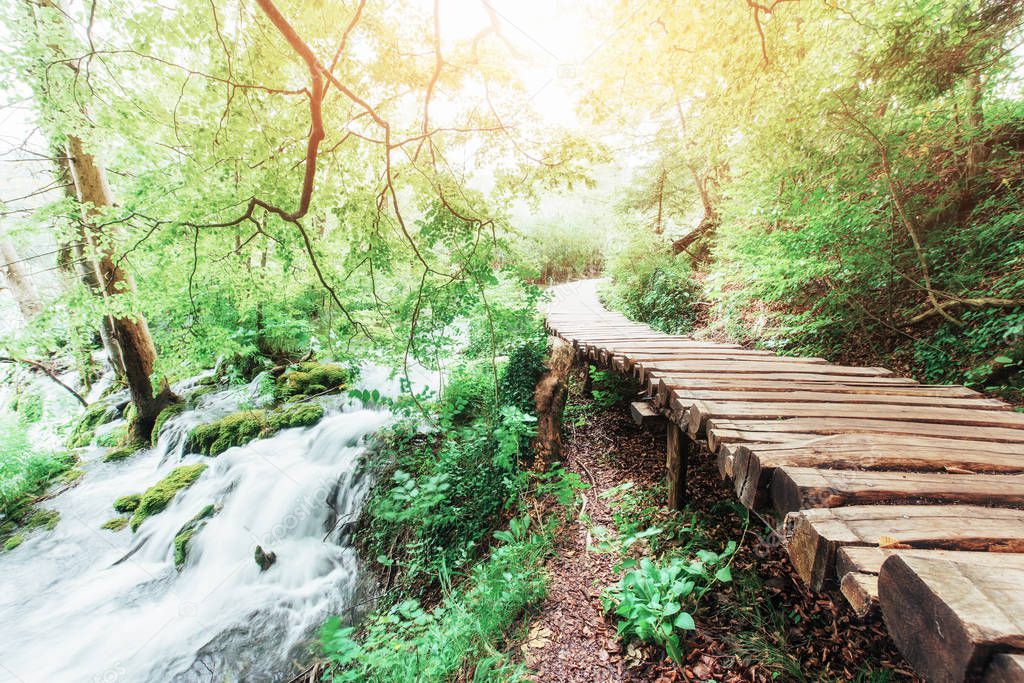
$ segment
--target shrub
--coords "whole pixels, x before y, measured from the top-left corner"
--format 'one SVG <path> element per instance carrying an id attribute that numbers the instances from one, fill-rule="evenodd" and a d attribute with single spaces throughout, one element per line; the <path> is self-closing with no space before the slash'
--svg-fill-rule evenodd
<path id="1" fill-rule="evenodd" d="M 143 493 L 131 519 L 131 527 L 134 532 L 150 516 L 164 510 L 177 494 L 181 490 L 193 484 L 207 467 L 204 463 L 176 467 L 169 475 Z"/>
<path id="2" fill-rule="evenodd" d="M 534 394 L 537 383 L 545 371 L 544 361 L 546 349 L 542 341 L 530 341 L 519 346 L 511 354 L 499 380 L 499 397 L 504 404 L 513 406 L 525 413 L 532 413 L 535 409 Z"/>
<path id="3" fill-rule="evenodd" d="M 702 550 L 696 553 L 697 559 L 688 562 L 677 556 L 659 566 L 646 557 L 640 560 L 638 567 L 627 572 L 617 584 L 606 591 L 601 599 L 605 609 L 614 612 L 619 619 L 617 630 L 620 636 L 634 636 L 640 640 L 656 643 L 664 647 L 672 660 L 678 664 L 684 662 L 680 639 L 681 632 L 695 628 L 694 619 L 686 607 L 694 605 L 715 583 L 731 581 L 731 572 L 727 561 L 735 551 L 736 544 L 732 541 L 722 554 Z M 633 560 L 623 566 L 637 566 Z"/>
<path id="4" fill-rule="evenodd" d="M 673 256 L 670 246 L 662 237 L 646 233 L 638 233 L 611 260 L 608 272 L 612 281 L 605 294 L 608 304 L 632 318 L 646 323 L 657 329 L 670 334 L 686 333 L 692 329 L 696 318 L 694 304 L 698 301 L 700 289 L 693 277 L 686 255 Z"/>

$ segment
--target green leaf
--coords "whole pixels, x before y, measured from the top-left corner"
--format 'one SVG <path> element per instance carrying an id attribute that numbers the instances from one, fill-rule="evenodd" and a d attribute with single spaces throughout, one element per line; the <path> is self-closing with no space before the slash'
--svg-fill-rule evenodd
<path id="1" fill-rule="evenodd" d="M 696 627 L 695 623 L 691 615 L 686 612 L 681 612 L 675 619 L 673 622 L 676 628 L 687 630 L 694 630 Z"/>
<path id="2" fill-rule="evenodd" d="M 714 576 L 718 580 L 725 583 L 731 582 L 732 578 L 731 571 L 729 566 L 723 566 L 716 571 Z"/>

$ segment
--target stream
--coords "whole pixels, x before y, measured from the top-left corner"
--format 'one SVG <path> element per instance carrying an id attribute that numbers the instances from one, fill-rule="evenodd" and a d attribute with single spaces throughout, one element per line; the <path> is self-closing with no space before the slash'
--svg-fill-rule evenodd
<path id="1" fill-rule="evenodd" d="M 20 546 L 0 557 L 0 682 L 118 681 L 164 683 L 168 681 L 282 681 L 298 672 L 320 623 L 331 614 L 350 614 L 371 583 L 361 574 L 349 530 L 372 482 L 356 467 L 376 431 L 391 421 L 390 413 L 341 396 L 325 399 L 326 417 L 313 427 L 289 429 L 210 458 L 184 452 L 185 437 L 191 428 L 252 404 L 256 383 L 204 395 L 197 407 L 167 421 L 156 446 L 120 462 L 102 463 L 105 448 L 91 447 L 80 453 L 85 474 L 76 486 L 42 504 L 62 515 L 54 531 L 33 534 Z M 118 496 L 145 491 L 177 466 L 201 462 L 209 466 L 192 486 L 181 491 L 164 511 L 146 519 L 136 532 L 102 530 L 101 525 L 116 514 L 110 505 Z M 191 540 L 184 569 L 175 569 L 173 539 L 182 526 L 211 502 L 220 509 Z M 397 394 L 397 383 L 382 370 L 365 370 L 360 385 Z M 276 563 L 263 572 L 253 558 L 257 544 L 277 555 Z"/>

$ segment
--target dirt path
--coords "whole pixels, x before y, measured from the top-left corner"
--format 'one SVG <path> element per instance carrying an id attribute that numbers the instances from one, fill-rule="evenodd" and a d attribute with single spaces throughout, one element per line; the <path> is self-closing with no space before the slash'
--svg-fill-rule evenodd
<path id="1" fill-rule="evenodd" d="M 664 465 L 660 451 L 663 434 L 638 429 L 621 411 L 605 411 L 587 418 L 586 427 L 567 427 L 566 467 L 592 486 L 587 492 L 581 520 L 566 529 L 548 566 L 551 578 L 549 594 L 538 615 L 531 623 L 528 637 L 522 648 L 526 664 L 535 672 L 534 680 L 549 683 L 564 681 L 591 681 L 595 683 L 654 680 L 658 675 L 648 666 L 636 664 L 649 658 L 643 647 L 631 646 L 626 653 L 616 638 L 614 624 L 605 618 L 599 598 L 602 589 L 615 580 L 612 568 L 619 559 L 613 554 L 587 551 L 588 541 L 594 543 L 589 530 L 596 526 L 614 528 L 612 509 L 600 494 L 628 480 L 647 487 L 660 479 Z"/>
<path id="2" fill-rule="evenodd" d="M 857 618 L 839 595 L 810 593 L 794 575 L 784 550 L 753 523 L 746 527 L 732 491 L 719 477 L 713 460 L 705 454 L 691 465 L 690 510 L 681 516 L 660 509 L 656 525 L 683 524 L 681 541 L 692 540 L 700 547 L 719 550 L 730 540 L 744 539 L 733 563 L 733 583 L 709 594 L 696 615 L 697 629 L 687 636 L 684 668 L 671 665 L 662 649 L 647 644 L 619 642 L 613 620 L 605 616 L 599 599 L 601 590 L 618 579 L 612 569 L 621 556 L 586 549 L 599 541 L 587 535 L 595 527 L 615 528 L 614 512 L 601 494 L 630 480 L 637 490 L 647 489 L 655 506 L 663 504 L 664 432 L 637 428 L 622 405 L 608 410 L 588 412 L 584 426 L 566 425 L 566 466 L 589 484 L 582 519 L 564 528 L 548 568 L 551 577 L 548 596 L 529 625 L 527 638 L 519 645 L 523 660 L 534 673 L 532 680 L 544 683 L 672 682 L 713 680 L 734 683 L 749 681 L 916 681 L 887 635 L 879 617 Z"/>

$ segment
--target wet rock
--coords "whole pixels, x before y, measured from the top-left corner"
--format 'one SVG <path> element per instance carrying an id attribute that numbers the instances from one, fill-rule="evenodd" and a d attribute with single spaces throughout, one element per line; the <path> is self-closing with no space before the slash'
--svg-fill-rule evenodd
<path id="1" fill-rule="evenodd" d="M 272 551 L 265 551 L 261 546 L 257 545 L 254 554 L 255 563 L 259 566 L 261 571 L 265 571 L 271 567 L 276 561 L 276 554 Z"/>

